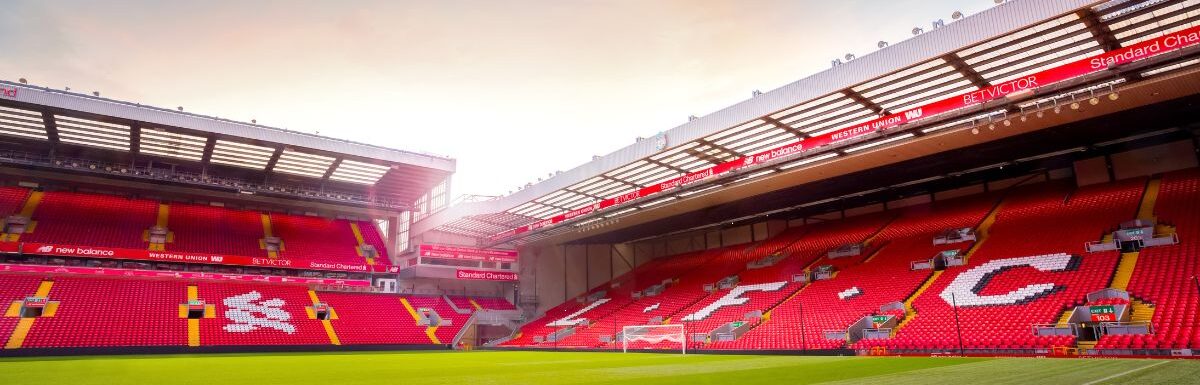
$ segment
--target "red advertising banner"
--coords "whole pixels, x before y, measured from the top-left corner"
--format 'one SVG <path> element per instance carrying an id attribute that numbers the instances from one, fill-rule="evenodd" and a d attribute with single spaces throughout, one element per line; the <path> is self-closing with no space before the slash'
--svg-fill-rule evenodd
<path id="1" fill-rule="evenodd" d="M 268 267 L 356 272 L 397 272 L 398 268 L 378 265 L 372 266 L 364 264 L 358 265 L 332 262 L 310 261 L 298 264 L 288 259 L 275 259 L 269 258 L 177 252 L 173 251 L 153 251 L 137 249 L 128 249 L 37 243 L 21 243 L 22 252 L 30 254 L 133 260 L 165 262 L 215 264 Z"/>
<path id="2" fill-rule="evenodd" d="M 518 274 L 513 272 L 486 271 L 478 270 L 474 270 L 456 269 L 456 278 L 462 280 L 479 280 L 502 281 L 518 281 Z"/>
<path id="3" fill-rule="evenodd" d="M 418 250 L 420 256 L 461 260 L 504 262 L 516 262 L 518 259 L 518 254 L 516 250 L 499 249 L 483 249 L 460 246 L 429 244 L 420 244 Z"/>
<path id="4" fill-rule="evenodd" d="M 741 168 L 775 161 L 823 147 L 891 129 L 919 120 L 1000 99 L 1011 94 L 1053 84 L 1099 72 L 1110 68 L 1200 44 L 1200 27 L 1194 27 L 1087 58 L 977 90 L 936 101 L 918 107 L 884 116 L 864 123 L 747 156 L 678 177 L 616 197 L 603 200 L 594 204 L 524 226 L 502 232 L 489 237 L 494 240 L 500 239 L 560 223 L 573 218 L 718 176 Z"/>
<path id="5" fill-rule="evenodd" d="M 353 286 L 370 286 L 371 282 L 367 280 L 336 279 L 293 277 L 197 272 L 178 272 L 129 269 L 32 265 L 6 264 L 0 264 L 0 272 L 31 273 L 50 273 L 101 276 L 124 277 L 196 279 L 257 282 L 268 283 L 310 284 Z"/>

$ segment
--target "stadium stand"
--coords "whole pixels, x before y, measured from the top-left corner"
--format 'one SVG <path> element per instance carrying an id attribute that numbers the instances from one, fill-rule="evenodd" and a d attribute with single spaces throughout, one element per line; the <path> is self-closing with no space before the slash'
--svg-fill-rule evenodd
<path id="1" fill-rule="evenodd" d="M 269 219 L 275 236 L 281 237 L 284 247 L 279 256 L 300 262 L 317 261 L 360 265 L 366 263 L 364 258 L 355 251 L 358 243 L 347 220 L 332 220 L 324 218 L 273 213 Z"/>
<path id="2" fill-rule="evenodd" d="M 319 320 L 306 318 L 304 307 L 313 305 L 306 288 L 297 286 L 278 286 L 229 283 L 199 283 L 199 298 L 216 306 L 217 318 L 200 320 L 200 339 L 202 345 L 315 345 L 329 344 L 330 340 Z"/>
<path id="3" fill-rule="evenodd" d="M 363 221 L 352 221 L 352 223 L 358 230 L 362 238 L 360 243 L 372 246 L 376 250 L 377 254 L 373 259 L 373 263 L 384 265 L 390 265 L 390 259 L 387 247 L 382 235 L 380 234 L 379 229 L 374 223 Z"/>
<path id="4" fill-rule="evenodd" d="M 27 189 L 19 187 L 0 187 L 0 215 L 7 216 L 19 213 L 28 198 L 30 191 Z"/>
<path id="5" fill-rule="evenodd" d="M 56 191 L 45 192 L 32 214 L 32 220 L 36 222 L 33 232 L 28 232 L 21 237 L 21 241 L 134 249 L 147 249 L 147 243 L 142 236 L 143 232 L 155 224 L 158 207 L 157 203 L 149 200 L 133 199 L 108 195 Z"/>
<path id="6" fill-rule="evenodd" d="M 446 301 L 441 296 L 410 296 L 406 300 L 419 311 L 424 308 L 433 310 L 444 321 L 437 325 L 431 325 L 426 332 L 430 338 L 426 341 L 438 344 L 450 343 L 454 338 L 457 332 L 470 316 L 469 314 L 461 314 L 454 311 Z"/>
<path id="7" fill-rule="evenodd" d="M 142 346 L 185 345 L 187 341 L 187 326 L 178 316 L 178 305 L 184 302 L 187 284 L 179 281 L 144 281 L 74 277 L 54 277 L 42 280 L 52 285 L 47 299 L 58 302 L 56 314 L 37 318 L 30 329 L 22 348 Z"/>
<path id="8" fill-rule="evenodd" d="M 761 325 L 734 343 L 732 347 L 742 349 L 835 348 L 844 346 L 845 341 L 826 339 L 823 333 L 828 330 L 843 330 L 863 317 L 878 313 L 881 306 L 902 300 L 910 295 L 932 274 L 932 270 L 910 270 L 911 261 L 930 258 L 945 250 L 966 248 L 970 245 L 956 244 L 936 246 L 931 241 L 935 235 L 948 229 L 974 227 L 994 205 L 994 197 L 986 196 L 945 202 L 930 206 L 920 206 L 905 210 L 870 242 L 881 245 L 864 263 L 843 267 L 834 279 L 813 282 L 796 297 L 772 310 L 771 322 Z M 855 287 L 863 294 L 843 299 L 838 297 L 838 293 Z M 800 328 L 799 317 L 804 317 L 804 329 Z"/>
<path id="9" fill-rule="evenodd" d="M 473 310 L 517 310 L 519 309 L 506 299 L 495 297 L 471 297 L 451 295 L 447 297 L 454 306 L 460 309 Z"/>
<path id="10" fill-rule="evenodd" d="M 488 341 L 503 347 L 621 349 L 627 326 L 683 325 L 686 348 L 713 351 L 820 350 L 828 354 L 1083 354 L 1191 356 L 1200 345 L 1200 245 L 1200 126 L 1194 119 L 1200 85 L 1200 1 L 1040 2 L 1003 2 L 969 22 L 938 20 L 930 30 L 914 29 L 922 43 L 879 44 L 890 53 L 835 61 L 831 69 L 702 117 L 499 197 L 456 197 L 448 190 L 453 159 L 322 137 L 29 85 L 5 81 L 0 105 L 0 185 L 0 202 L 6 229 L 0 241 L 0 338 L 8 349 L 161 347 L 334 347 L 338 345 L 470 346 Z M 650 331 L 632 349 L 676 349 L 678 344 Z"/>
<path id="11" fill-rule="evenodd" d="M 5 275 L 0 277 L 0 305 L 6 311 L 0 319 L 0 339 L 7 344 L 14 331 L 22 320 L 19 316 L 21 303 L 28 297 L 36 293 L 42 280 L 35 277 L 23 276 L 11 276 Z M 31 321 L 23 321 L 27 324 Z"/>
<path id="12" fill-rule="evenodd" d="M 390 265 L 387 248 L 375 223 L 273 213 L 265 224 L 261 212 L 181 203 L 161 204 L 152 200 L 132 199 L 103 194 L 68 192 L 34 192 L 21 188 L 6 188 L 0 192 L 0 208 L 14 214 L 30 210 L 31 224 L 26 232 L 8 241 L 145 250 L 150 246 L 148 232 L 152 227 L 161 226 L 170 232 L 162 250 L 169 251 L 255 257 L 271 256 L 264 248 L 263 240 L 269 231 L 282 239 L 283 249 L 276 257 L 292 261 L 291 266 L 305 267 L 325 265 L 337 271 L 339 266 Z M 360 245 L 371 245 L 378 254 L 369 260 L 360 252 Z"/>
<path id="13" fill-rule="evenodd" d="M 692 339 L 693 348 L 755 350 L 835 349 L 884 347 L 896 352 L 958 350 L 961 330 L 963 348 L 975 351 L 1030 351 L 1077 344 L 1073 336 L 1034 336 L 1032 324 L 1053 324 L 1075 306 L 1087 304 L 1086 295 L 1105 288 L 1116 273 L 1120 251 L 1085 252 L 1083 244 L 1102 239 L 1123 222 L 1135 218 L 1148 179 L 1136 178 L 1077 188 L 1063 182 L 1047 182 L 986 194 L 797 228 L 757 244 L 735 246 L 655 260 L 598 289 L 550 310 L 545 316 L 524 326 L 518 338 L 507 341 L 504 346 L 613 347 L 622 326 L 683 322 L 689 334 L 705 334 L 728 322 L 747 321 L 750 330 L 734 340 Z M 1196 334 L 1185 319 L 1195 307 L 1194 289 L 1186 284 L 1194 273 L 1184 245 L 1146 249 L 1128 288 L 1135 298 L 1158 304 L 1153 323 L 1161 332 L 1151 336 L 1103 337 L 1097 348 L 1139 346 L 1168 348 L 1188 346 Z M 1161 218 L 1166 223 L 1193 228 L 1200 174 L 1193 170 L 1165 176 L 1158 209 L 1173 214 Z M 845 333 L 852 324 L 872 315 L 895 317 L 890 339 L 829 338 L 828 331 Z M 964 265 L 914 270 L 913 261 L 929 260 L 947 250 L 964 257 Z M 963 228 L 978 232 L 978 240 L 935 245 L 933 239 L 949 230 Z M 791 278 L 822 264 L 836 268 L 831 278 L 800 285 Z M 746 291 L 737 302 L 723 296 L 735 288 L 769 282 L 780 282 L 785 288 L 777 291 Z M 627 283 L 638 282 L 643 290 L 664 279 L 668 283 L 657 296 L 636 298 Z M 831 259 L 829 253 L 848 243 L 865 245 L 858 255 Z M 707 293 L 702 288 L 732 274 L 740 277 L 735 286 Z M 749 270 L 745 263 L 772 255 L 787 255 L 772 266 Z M 549 335 L 565 328 L 574 330 L 555 342 Z M 747 312 L 764 311 L 762 319 L 745 319 Z M 1030 283 L 1050 282 L 1052 287 L 1040 291 Z M 957 302 L 960 325 L 956 326 L 953 302 Z M 689 320 L 681 319 L 697 312 L 707 315 Z M 587 322 L 554 324 L 561 319 Z M 668 347 L 662 344 L 642 344 L 638 347 Z M 962 294 L 964 298 L 950 298 L 948 293 Z M 1122 303 L 1117 299 L 1092 303 Z"/>
<path id="14" fill-rule="evenodd" d="M 446 296 L 449 300 L 456 308 L 461 309 L 466 309 L 473 310 L 477 308 L 476 304 L 472 298 L 461 296 Z"/>
<path id="15" fill-rule="evenodd" d="M 1103 239 L 1122 222 L 1135 218 L 1148 179 L 1134 178 L 1118 182 L 1076 188 L 1058 181 L 1019 187 L 1003 194 L 993 193 L 798 227 L 763 241 L 653 260 L 608 284 L 552 309 L 526 326 L 505 346 L 615 347 L 622 326 L 667 323 L 685 323 L 693 348 L 790 350 L 885 347 L 894 352 L 957 349 L 960 331 L 963 348 L 976 350 L 1033 349 L 1076 344 L 1073 337 L 1037 337 L 1029 325 L 1057 322 L 1069 308 L 1086 303 L 1086 294 L 1108 287 L 1118 267 L 1119 251 L 1084 253 L 1082 244 Z M 516 310 L 503 298 L 455 296 L 435 297 L 330 292 L 312 293 L 304 286 L 142 280 L 56 276 L 43 279 L 4 274 L 4 302 L 19 303 L 48 281 L 48 300 L 56 303 L 53 316 L 40 316 L 28 327 L 20 347 L 186 346 L 189 342 L 188 325 L 175 309 L 192 298 L 214 305 L 215 317 L 197 319 L 198 346 L 448 343 L 476 309 Z M 1144 249 L 1127 283 L 1133 301 L 1110 299 L 1091 304 L 1135 304 L 1135 316 L 1149 318 L 1157 333 L 1150 335 L 1100 337 L 1096 349 L 1191 347 L 1197 334 L 1186 321 L 1198 303 L 1192 286 L 1194 244 Z M 38 230 L 23 237 L 125 247 L 141 244 L 140 231 L 156 220 L 158 203 L 91 194 L 47 193 L 35 212 Z M 262 252 L 252 242 L 258 213 L 203 206 L 172 204 L 170 225 L 175 237 L 172 248 L 214 252 Z M 348 221 L 272 214 L 274 231 L 289 240 L 281 258 L 311 258 L 325 251 L 342 260 L 361 258 L 353 250 L 358 241 Z M 1200 175 L 1195 169 L 1164 175 L 1156 209 L 1163 231 L 1177 231 L 1186 239 L 1195 234 Z M 830 331 L 844 331 L 860 320 L 875 315 L 896 317 L 892 338 L 830 338 Z M 950 250 L 964 254 L 966 265 L 913 270 L 912 263 Z M 976 241 L 934 245 L 931 239 L 951 229 L 972 228 L 982 236 Z M 316 295 L 336 312 L 329 329 L 309 316 Z M 410 311 L 432 310 L 444 321 L 439 325 L 421 325 L 415 312 L 409 320 L 386 317 Z M 187 239 L 221 231 L 240 241 L 189 244 Z M 732 339 L 712 333 L 731 322 L 745 322 L 749 326 Z M 359 222 L 363 243 L 379 242 L 373 226 Z M 1030 282 L 1051 282 L 1054 289 L 1022 296 Z M 13 336 L 21 317 L 5 317 L 0 331 Z M 945 293 L 965 294 L 957 309 L 959 325 Z M 112 208 L 133 212 L 132 225 L 113 218 Z M 90 234 L 73 230 L 82 225 L 109 226 L 112 230 Z M 839 257 L 830 255 L 848 245 L 862 245 L 855 255 Z M 833 274 L 818 280 L 814 270 L 832 265 Z M 26 190 L 12 188 L 10 211 Z M 96 325 L 105 325 L 103 334 L 81 332 Z M 79 222 L 58 219 L 75 212 L 82 213 Z M 971 296 L 972 285 L 982 281 L 988 286 Z M 898 302 L 909 306 L 881 309 Z M 269 313 L 278 319 L 261 321 Z M 638 347 L 664 347 L 645 343 Z"/>
<path id="16" fill-rule="evenodd" d="M 1153 328 L 1153 334 L 1139 335 L 1102 336 L 1095 347 L 1103 349 L 1179 349 L 1200 347 L 1200 331 L 1195 323 L 1199 301 L 1195 279 L 1200 272 L 1197 261 L 1200 250 L 1196 241 L 1200 235 L 1200 170 L 1193 169 L 1167 174 L 1163 178 L 1154 213 L 1163 225 L 1157 230 L 1170 234 L 1177 233 L 1182 241 L 1180 244 L 1143 249 L 1136 257 L 1136 265 L 1128 282 L 1128 291 L 1132 298 L 1132 321 L 1139 322 L 1149 321 Z"/>
<path id="17" fill-rule="evenodd" d="M 431 345 L 425 326 L 395 316 L 406 313 L 401 298 L 406 299 L 421 307 L 429 306 L 443 312 L 436 304 L 441 298 L 384 294 L 310 291 L 306 286 L 252 284 L 225 282 L 102 278 L 56 275 L 39 277 L 26 275 L 0 274 L 0 297 L 8 311 L 0 321 L 0 331 L 11 345 L 20 323 L 26 323 L 19 342 L 9 348 L 137 347 L 160 346 L 215 346 L 328 345 L 334 343 L 352 345 Z M 49 301 L 45 311 L 34 317 L 21 317 L 18 311 L 26 297 L 41 297 Z M 461 327 L 464 316 L 449 314 L 453 321 L 438 328 L 437 336 L 451 340 Z M 180 309 L 193 299 L 211 307 L 193 320 Z M 312 309 L 315 301 L 332 308 L 328 329 Z"/>
<path id="18" fill-rule="evenodd" d="M 430 340 L 425 333 L 426 327 L 418 325 L 408 314 L 399 297 L 394 295 L 373 295 L 353 293 L 323 292 L 319 294 L 321 300 L 331 306 L 338 315 L 338 319 L 331 321 L 335 328 L 342 343 L 347 345 L 362 344 L 429 344 Z"/>
<path id="19" fill-rule="evenodd" d="M 168 228 L 174 233 L 173 242 L 165 246 L 167 250 L 251 256 L 267 256 L 259 245 L 259 240 L 263 238 L 263 229 L 259 212 L 236 210 L 210 206 L 172 203 L 169 207 L 169 217 Z"/>
<path id="20" fill-rule="evenodd" d="M 1145 179 L 1134 179 L 1116 183 L 1087 187 L 1074 191 L 1064 185 L 1038 186 L 1020 191 L 1006 198 L 984 244 L 967 257 L 968 265 L 954 268 L 935 281 L 912 305 L 915 317 L 898 331 L 895 338 L 885 343 L 894 350 L 913 349 L 954 349 L 958 344 L 958 335 L 955 331 L 955 312 L 945 294 L 957 275 L 988 263 L 1020 258 L 1032 259 L 1031 265 L 1057 259 L 1065 262 L 1060 266 L 1032 269 L 1014 265 L 1004 274 L 992 275 L 981 295 L 1002 296 L 994 302 L 975 304 L 964 298 L 957 311 L 964 348 L 979 349 L 995 348 L 1020 349 L 1043 348 L 1066 343 L 1058 338 L 1040 338 L 1032 335 L 1031 324 L 1056 322 L 1064 311 L 1083 302 L 1086 294 L 1104 288 L 1116 267 L 1117 251 L 1083 255 L 1082 244 L 1099 239 L 1135 214 Z M 1013 296 L 1019 291 L 1027 291 L 1026 284 L 1052 282 L 1054 288 L 1033 296 Z M 958 293 L 966 292 L 971 288 L 959 288 Z"/>

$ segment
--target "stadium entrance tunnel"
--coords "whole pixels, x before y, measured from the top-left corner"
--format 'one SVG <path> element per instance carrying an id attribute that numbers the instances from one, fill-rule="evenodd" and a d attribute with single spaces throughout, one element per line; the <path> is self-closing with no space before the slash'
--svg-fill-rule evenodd
<path id="1" fill-rule="evenodd" d="M 44 307 L 33 307 L 23 306 L 20 313 L 20 318 L 37 318 L 42 317 L 44 311 Z"/>

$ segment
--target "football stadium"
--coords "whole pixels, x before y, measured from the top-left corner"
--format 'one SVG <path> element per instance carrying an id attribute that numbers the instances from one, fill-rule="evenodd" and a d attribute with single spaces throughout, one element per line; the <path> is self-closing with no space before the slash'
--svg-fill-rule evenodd
<path id="1" fill-rule="evenodd" d="M 0 81 L 0 377 L 7 384 L 276 384 L 310 383 L 537 384 L 1173 384 L 1200 383 L 1200 243 L 1200 0 L 995 0 L 970 14 L 951 12 L 865 54 L 842 56 L 773 90 L 759 91 L 711 113 L 694 116 L 500 196 L 467 196 L 451 190 L 460 161 L 383 140 L 364 143 L 340 137 L 335 126 L 319 134 L 108 97 L 6 73 Z"/>

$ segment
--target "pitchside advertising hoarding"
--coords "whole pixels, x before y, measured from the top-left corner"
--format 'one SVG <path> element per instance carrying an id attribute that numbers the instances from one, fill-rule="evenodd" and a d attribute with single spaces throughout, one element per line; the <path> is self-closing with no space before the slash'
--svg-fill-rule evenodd
<path id="1" fill-rule="evenodd" d="M 258 282 L 275 283 L 289 283 L 352 286 L 371 286 L 371 280 L 335 279 L 295 277 L 271 276 L 244 274 L 234 274 L 199 272 L 158 271 L 115 268 L 101 268 L 70 266 L 52 266 L 8 264 L 0 264 L 0 271 L 5 272 L 32 273 L 49 273 L 83 275 L 102 276 L 152 278 L 171 278 Z"/>
<path id="2" fill-rule="evenodd" d="M 781 160 L 822 147 L 864 137 L 868 135 L 889 130 L 920 120 L 993 101 L 1018 92 L 1035 90 L 1041 87 L 1092 74 L 1114 67 L 1200 44 L 1200 26 L 1187 29 L 1029 75 L 1010 80 L 974 91 L 947 98 L 911 109 L 883 116 L 874 120 L 819 136 L 803 139 L 799 142 L 764 151 L 675 178 L 550 218 L 493 235 L 491 239 L 496 240 L 554 225 L 570 219 L 722 175 L 742 168 Z"/>
<path id="3" fill-rule="evenodd" d="M 13 88 L 2 86 L 0 86 L 0 97 L 10 98 L 11 99 L 15 99 L 17 96 L 18 88 Z"/>
<path id="4" fill-rule="evenodd" d="M 311 261 L 300 263 L 283 258 L 275 259 L 270 258 L 178 252 L 171 252 L 69 245 L 36 243 L 21 243 L 20 251 L 30 254 L 96 258 L 166 262 L 235 265 L 245 266 L 353 272 L 396 272 L 399 268 L 388 266 Z"/>
<path id="5" fill-rule="evenodd" d="M 483 249 L 460 246 L 431 244 L 420 244 L 418 250 L 419 256 L 424 257 L 463 260 L 476 261 L 499 262 L 516 262 L 518 259 L 518 254 L 516 250 L 502 249 Z"/>

